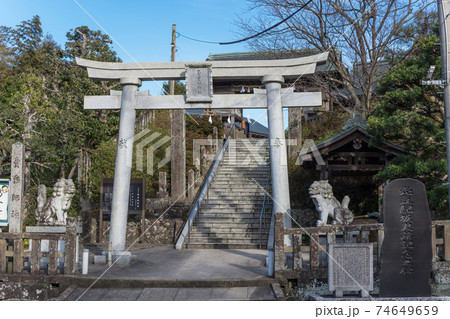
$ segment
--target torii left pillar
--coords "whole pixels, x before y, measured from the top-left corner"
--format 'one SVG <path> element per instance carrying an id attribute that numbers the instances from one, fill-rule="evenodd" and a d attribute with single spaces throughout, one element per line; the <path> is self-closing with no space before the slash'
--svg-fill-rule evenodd
<path id="1" fill-rule="evenodd" d="M 119 129 L 119 134 L 117 142 L 117 149 L 115 167 L 111 217 L 109 243 L 112 243 L 112 249 L 115 254 L 125 251 L 126 231 L 127 227 L 122 227 L 127 224 L 129 198 L 134 138 L 135 131 L 136 111 L 135 109 L 137 92 L 142 83 L 140 79 L 126 77 L 120 79 L 120 85 L 122 86 L 121 107 Z"/>
<path id="2" fill-rule="evenodd" d="M 273 217 L 278 212 L 283 213 L 283 220 L 285 228 L 292 228 L 291 216 L 288 174 L 286 140 L 285 135 L 283 115 L 283 110 L 281 100 L 281 86 L 285 79 L 279 75 L 267 75 L 262 78 L 262 83 L 266 86 L 268 121 L 269 134 L 271 167 L 272 186 L 273 206 Z M 285 245 L 290 246 L 291 244 L 287 236 L 285 239 Z"/>

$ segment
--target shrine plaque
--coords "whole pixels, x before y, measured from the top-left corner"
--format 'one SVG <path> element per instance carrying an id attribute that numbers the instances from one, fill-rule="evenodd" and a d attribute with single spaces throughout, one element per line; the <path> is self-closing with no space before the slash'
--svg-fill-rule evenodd
<path id="1" fill-rule="evenodd" d="M 0 180 L 0 226 L 7 226 L 9 221 L 9 190 L 9 180 L 2 180 L 4 179 Z"/>
<path id="2" fill-rule="evenodd" d="M 186 67 L 186 102 L 193 103 L 212 103 L 212 95 L 213 89 L 212 85 L 211 68 L 211 64 L 187 64 Z"/>
<path id="3" fill-rule="evenodd" d="M 426 297 L 431 296 L 430 278 L 432 267 L 431 222 L 430 213 L 424 184 L 417 180 L 408 178 L 395 180 L 387 185 L 384 191 L 383 205 L 384 209 L 384 239 L 382 247 L 380 278 L 380 297 Z"/>
<path id="4" fill-rule="evenodd" d="M 362 296 L 367 297 L 369 292 L 373 290 L 373 243 L 344 243 L 342 244 L 329 244 L 328 251 L 328 277 L 329 291 L 336 291 L 336 296 L 342 297 L 344 291 L 361 291 Z"/>
<path id="5" fill-rule="evenodd" d="M 144 195 L 144 191 L 145 183 L 143 178 L 132 178 L 130 185 L 129 197 L 128 214 L 141 214 L 143 210 L 144 201 L 145 201 Z M 102 210 L 103 214 L 111 214 L 112 207 L 113 189 L 113 178 L 102 178 L 102 185 L 101 200 Z"/>

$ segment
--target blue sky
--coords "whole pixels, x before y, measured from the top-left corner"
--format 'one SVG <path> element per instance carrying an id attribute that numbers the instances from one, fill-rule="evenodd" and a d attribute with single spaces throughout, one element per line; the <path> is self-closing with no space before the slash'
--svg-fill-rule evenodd
<path id="1" fill-rule="evenodd" d="M 177 31 L 184 35 L 194 38 L 211 41 L 230 41 L 239 39 L 237 22 L 238 16 L 249 17 L 248 2 L 244 0 L 171 0 L 163 1 L 145 0 L 126 1 L 118 0 L 0 0 L 0 25 L 13 27 L 22 21 L 30 19 L 35 15 L 40 16 L 44 32 L 52 35 L 55 41 L 63 46 L 66 40 L 66 32 L 79 26 L 86 25 L 93 30 L 101 30 L 111 36 L 115 40 L 114 48 L 124 62 L 149 62 L 170 61 L 171 24 L 177 24 Z M 223 53 L 249 51 L 244 43 L 225 46 L 195 42 L 179 37 L 177 41 L 176 61 L 204 61 L 210 53 Z M 267 126 L 265 112 L 260 110 L 243 111 L 246 117 L 248 113 L 252 119 L 259 118 L 259 122 Z M 154 83 L 146 82 L 141 89 L 149 89 L 152 96 L 161 94 L 160 86 Z"/>

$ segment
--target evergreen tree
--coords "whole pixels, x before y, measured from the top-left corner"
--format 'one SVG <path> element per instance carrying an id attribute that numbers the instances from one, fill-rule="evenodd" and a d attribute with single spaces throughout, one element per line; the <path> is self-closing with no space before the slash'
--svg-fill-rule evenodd
<path id="1" fill-rule="evenodd" d="M 439 25 L 435 24 L 430 33 L 422 38 L 412 47 L 410 56 L 393 69 L 379 81 L 378 93 L 383 97 L 368 121 L 368 131 L 373 137 L 371 144 L 376 145 L 383 141 L 393 142 L 404 146 L 409 153 L 409 155 L 396 158 L 382 171 L 376 177 L 385 181 L 405 177 L 416 178 L 424 182 L 427 188 L 431 209 L 435 214 L 434 218 L 446 218 L 448 201 L 447 196 L 447 186 L 442 185 L 446 178 L 446 171 L 444 113 L 441 88 L 434 86 L 422 86 L 421 82 L 425 77 L 430 66 L 435 64 L 436 70 L 440 70 L 440 57 L 439 38 L 436 33 Z M 440 72 L 435 72 L 436 79 L 440 76 Z"/>

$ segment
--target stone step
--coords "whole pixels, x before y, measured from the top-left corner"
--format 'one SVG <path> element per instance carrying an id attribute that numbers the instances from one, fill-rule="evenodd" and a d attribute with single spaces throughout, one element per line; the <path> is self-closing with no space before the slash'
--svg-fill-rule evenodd
<path id="1" fill-rule="evenodd" d="M 239 239 L 243 238 L 248 239 L 259 239 L 260 237 L 259 230 L 254 232 L 216 232 L 212 231 L 208 232 L 204 232 L 197 230 L 193 229 L 190 234 L 191 238 L 195 240 L 199 238 L 203 239 L 207 238 L 216 239 Z M 268 238 L 269 231 L 262 231 L 262 238 Z"/>
<path id="2" fill-rule="evenodd" d="M 229 182 L 242 184 L 245 183 L 250 184 L 254 183 L 255 180 L 259 182 L 267 182 L 267 180 L 268 176 L 266 174 L 262 175 L 254 174 L 217 174 L 214 179 L 213 181 L 218 183 L 223 182 Z"/>
<path id="3" fill-rule="evenodd" d="M 239 177 L 248 178 L 253 178 L 257 177 L 262 179 L 263 178 L 267 179 L 269 176 L 269 171 L 254 171 L 250 170 L 246 171 L 239 172 L 241 171 L 225 171 L 221 170 L 223 171 L 218 171 L 215 175 L 216 179 L 218 177 L 228 177 L 241 178 Z"/>
<path id="4" fill-rule="evenodd" d="M 230 183 L 229 181 L 215 181 L 213 182 L 211 187 L 215 187 L 220 186 L 220 187 L 229 186 L 227 187 L 233 186 L 233 190 L 237 188 L 241 190 L 246 190 L 249 186 L 253 187 L 250 189 L 261 189 L 261 186 L 260 186 L 253 181 L 247 181 L 249 182 L 245 183 L 245 187 L 239 183 L 239 180 L 235 180 L 234 183 Z"/>
<path id="5" fill-rule="evenodd" d="M 208 229 L 216 229 L 225 230 L 230 229 L 228 230 L 237 229 L 244 229 L 255 230 L 259 231 L 259 219 L 258 217 L 257 222 L 251 223 L 239 223 L 217 222 L 215 221 L 211 222 L 199 221 L 194 222 L 194 227 L 198 228 L 199 229 L 203 228 Z M 263 223 L 262 227 L 265 228 L 269 227 L 270 221 L 270 219 L 266 219 L 266 223 Z"/>
<path id="6" fill-rule="evenodd" d="M 223 204 L 238 205 L 242 203 L 250 203 L 255 204 L 262 205 L 263 199 L 264 199 L 264 195 L 260 195 L 262 196 L 253 196 L 252 200 L 247 197 L 241 196 L 243 197 L 232 197 L 224 198 L 226 197 L 218 198 L 212 198 L 212 196 L 211 196 L 204 202 L 202 203 L 212 205 Z"/>
<path id="7" fill-rule="evenodd" d="M 250 209 L 255 209 L 259 208 L 261 211 L 262 205 L 262 201 L 260 202 L 255 203 L 246 201 L 243 201 L 239 203 L 233 203 L 223 202 L 219 204 L 220 203 L 208 203 L 202 204 L 200 208 L 203 211 L 201 212 L 213 210 L 227 211 L 225 210 L 235 211 L 236 209 L 240 209 L 244 211 L 245 212 L 249 210 Z"/>
<path id="8" fill-rule="evenodd" d="M 249 168 L 264 167 L 270 167 L 270 165 L 265 165 L 254 162 L 255 163 L 245 163 L 238 161 L 234 162 L 224 162 L 224 166 L 234 167 Z"/>
<path id="9" fill-rule="evenodd" d="M 247 238 L 243 237 L 237 238 L 213 238 L 207 237 L 209 238 L 197 237 L 192 236 L 190 237 L 191 243 L 202 244 L 218 243 L 218 244 L 222 243 L 233 244 L 259 244 L 259 235 L 258 238 Z M 267 244 L 267 238 L 262 238 L 262 243 L 266 242 Z"/>
<path id="10" fill-rule="evenodd" d="M 201 208 L 200 210 L 200 214 L 202 214 L 198 216 L 213 216 L 232 217 L 239 217 L 237 216 L 233 216 L 235 215 L 239 215 L 242 217 L 250 218 L 251 217 L 259 217 L 261 213 L 261 207 L 248 208 L 234 207 L 228 208 L 230 207 L 226 208 Z"/>
<path id="11" fill-rule="evenodd" d="M 249 208 L 226 208 L 212 209 L 214 208 L 204 209 L 202 207 L 199 213 L 201 217 L 211 217 L 234 218 L 240 217 L 245 218 L 259 218 L 261 214 L 261 208 L 247 209 Z"/>
<path id="12" fill-rule="evenodd" d="M 223 184 L 220 186 L 216 185 L 212 188 L 209 190 L 208 195 L 215 196 L 227 196 L 225 195 L 232 196 L 236 195 L 247 196 L 255 196 L 260 195 L 264 196 L 265 192 L 261 187 L 256 188 L 252 189 L 248 189 L 240 191 L 240 190 L 236 188 L 232 188 L 228 185 L 223 185 Z M 251 185 L 247 185 L 245 186 L 249 186 L 245 188 L 249 188 L 253 186 Z"/>
<path id="13" fill-rule="evenodd" d="M 230 170 L 220 169 L 220 170 L 216 172 L 216 176 L 218 175 L 222 175 L 241 176 L 262 176 L 260 177 L 266 176 L 268 177 L 270 173 L 270 169 L 264 170 L 251 169 L 241 170 Z"/>
<path id="14" fill-rule="evenodd" d="M 259 249 L 259 243 L 232 244 L 226 243 L 192 243 L 191 241 L 190 248 L 191 249 Z M 267 248 L 267 240 L 262 242 L 262 247 L 261 245 L 262 250 Z M 186 249 L 188 247 L 187 240 L 185 245 Z"/>
<path id="15" fill-rule="evenodd" d="M 267 160 L 269 156 L 268 141 L 261 147 L 251 146 L 247 147 L 243 140 L 234 140 L 235 144 L 231 144 L 226 154 L 222 164 L 219 168 L 211 185 L 208 196 L 202 205 L 190 233 L 191 248 L 232 248 L 236 249 L 259 248 L 260 234 L 260 218 L 264 197 L 266 193 L 264 187 L 270 174 L 270 166 Z M 262 235 L 264 248 L 267 244 L 268 230 L 271 219 L 272 204 L 265 203 L 266 212 L 263 218 Z M 246 139 L 245 142 L 250 142 L 255 145 L 260 139 L 250 140 Z"/>
<path id="16" fill-rule="evenodd" d="M 199 227 L 195 226 L 191 228 L 191 234 L 195 233 L 198 234 L 202 234 L 206 235 L 211 234 L 253 234 L 259 234 L 260 230 L 259 227 L 255 228 L 236 228 L 222 227 L 218 227 L 213 229 L 205 227 Z M 266 236 L 269 232 L 268 227 L 262 227 L 262 234 L 266 234 Z"/>
<path id="17" fill-rule="evenodd" d="M 229 208 L 225 209 L 201 209 L 199 213 L 201 217 L 213 217 L 232 218 L 236 218 L 240 217 L 245 218 L 258 218 L 261 214 L 261 208 L 252 209 L 234 208 Z"/>
<path id="18" fill-rule="evenodd" d="M 234 156 L 230 157 L 226 156 L 224 160 L 224 165 L 233 165 L 247 164 L 245 163 L 252 164 L 257 164 L 265 167 L 269 164 L 266 161 L 266 156 L 261 156 L 256 158 L 252 157 L 244 156 Z"/>
<path id="19" fill-rule="evenodd" d="M 255 152 L 250 152 L 244 151 L 246 152 L 230 153 L 225 154 L 224 159 L 226 161 L 235 160 L 233 159 L 246 160 L 257 161 L 263 163 L 265 160 L 269 158 L 269 154 L 264 152 L 259 152 L 253 151 Z"/>
<path id="20" fill-rule="evenodd" d="M 230 143 L 229 146 L 228 150 L 239 149 L 246 149 L 248 148 L 254 150 L 260 150 L 267 149 L 270 147 L 268 143 Z"/>
<path id="21" fill-rule="evenodd" d="M 241 171 L 247 171 L 248 169 L 248 168 L 237 166 L 221 166 L 218 171 L 223 170 Z M 270 166 L 268 166 L 264 165 L 253 169 L 255 171 L 270 171 Z"/>
<path id="22" fill-rule="evenodd" d="M 213 222 L 218 223 L 241 223 L 252 224 L 259 223 L 259 219 L 260 215 L 258 214 L 254 214 L 259 216 L 243 216 L 239 214 L 234 215 L 236 216 L 230 216 L 232 215 L 225 216 L 218 214 L 212 216 L 210 215 L 205 215 L 201 216 L 201 213 L 198 218 L 198 222 L 211 223 Z M 271 219 L 271 218 L 267 217 L 266 219 L 265 217 L 266 223 L 270 223 Z"/>
<path id="23" fill-rule="evenodd" d="M 205 201 L 204 203 L 216 203 L 216 201 L 226 202 L 233 201 L 247 200 L 248 201 L 262 202 L 264 198 L 264 193 L 260 194 L 247 195 L 239 193 L 231 194 L 218 194 L 210 193 L 208 197 Z M 269 195 L 268 193 L 266 200 L 266 202 Z"/>

